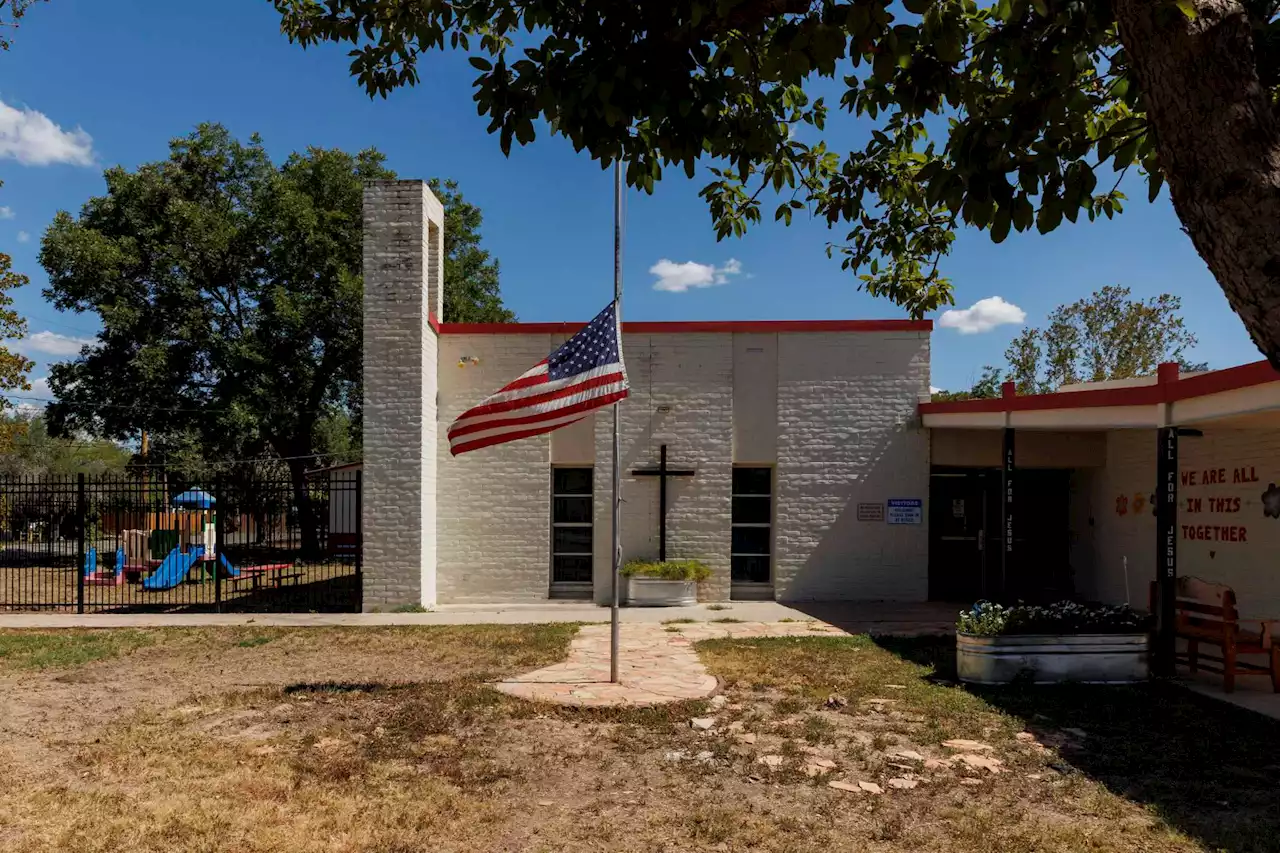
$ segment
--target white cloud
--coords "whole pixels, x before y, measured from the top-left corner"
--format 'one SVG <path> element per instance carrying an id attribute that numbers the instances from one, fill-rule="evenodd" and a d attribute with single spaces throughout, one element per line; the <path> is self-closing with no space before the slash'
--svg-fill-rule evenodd
<path id="1" fill-rule="evenodd" d="M 0 220 L 7 220 L 15 218 L 16 215 L 10 207 L 6 206 L 0 206 Z"/>
<path id="2" fill-rule="evenodd" d="M 62 163 L 81 166 L 91 166 L 95 162 L 91 136 L 79 127 L 67 132 L 45 115 L 35 110 L 15 107 L 0 101 L 0 159 L 13 159 L 24 165 L 38 166 Z"/>
<path id="3" fill-rule="evenodd" d="M 944 389 L 931 385 L 929 389 L 930 394 L 936 394 L 942 392 Z"/>
<path id="4" fill-rule="evenodd" d="M 27 415 L 36 415 L 42 412 L 47 404 L 47 400 L 52 400 L 54 396 L 49 385 L 48 377 L 41 377 L 28 380 L 31 387 L 30 391 L 18 390 L 13 391 L 14 397 L 23 398 L 10 400 L 18 411 Z"/>
<path id="5" fill-rule="evenodd" d="M 939 327 L 956 329 L 962 334 L 984 333 L 1004 324 L 1018 324 L 1025 321 L 1026 313 L 1022 309 L 998 296 L 993 296 L 978 301 L 966 309 L 951 309 L 944 312 L 938 320 Z"/>
<path id="6" fill-rule="evenodd" d="M 65 335 L 51 331 L 45 330 L 30 335 L 16 344 L 17 349 L 26 352 L 34 352 L 57 356 L 71 356 L 78 355 L 82 347 L 94 343 L 94 338 L 84 338 Z"/>
<path id="7" fill-rule="evenodd" d="M 690 261 L 679 263 L 664 258 L 660 260 L 649 269 L 650 273 L 658 278 L 652 288 L 659 291 L 676 292 L 684 292 L 692 288 L 703 288 L 726 284 L 730 276 L 740 275 L 742 271 L 742 263 L 736 259 L 730 258 L 722 267 Z"/>
<path id="8" fill-rule="evenodd" d="M 20 243 L 26 243 L 30 241 L 30 234 L 25 231 L 19 231 L 17 234 L 17 241 Z"/>

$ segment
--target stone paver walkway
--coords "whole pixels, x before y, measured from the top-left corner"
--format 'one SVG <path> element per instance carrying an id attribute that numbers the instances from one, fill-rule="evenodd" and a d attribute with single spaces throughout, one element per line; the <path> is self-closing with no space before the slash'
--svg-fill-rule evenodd
<path id="1" fill-rule="evenodd" d="M 718 688 L 717 679 L 708 672 L 693 650 L 693 643 L 704 639 L 784 636 L 845 636 L 846 632 L 829 624 L 816 622 L 681 623 L 678 633 L 654 624 L 623 624 L 620 629 L 619 684 L 610 683 L 610 630 L 608 625 L 585 625 L 573 639 L 567 660 L 496 684 L 498 690 L 523 699 L 584 707 L 641 706 L 702 698 L 712 695 Z"/>

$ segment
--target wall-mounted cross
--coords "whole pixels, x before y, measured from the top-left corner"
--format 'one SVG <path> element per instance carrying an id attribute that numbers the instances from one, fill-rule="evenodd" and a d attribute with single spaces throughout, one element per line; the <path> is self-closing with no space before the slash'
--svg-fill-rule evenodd
<path id="1" fill-rule="evenodd" d="M 694 469 L 669 468 L 667 462 L 667 445 L 663 443 L 660 447 L 660 458 L 658 468 L 647 468 L 637 469 L 630 472 L 635 476 L 655 476 L 659 478 L 659 561 L 666 561 L 666 520 L 667 498 L 667 482 L 669 477 L 678 476 L 692 476 L 696 473 Z"/>

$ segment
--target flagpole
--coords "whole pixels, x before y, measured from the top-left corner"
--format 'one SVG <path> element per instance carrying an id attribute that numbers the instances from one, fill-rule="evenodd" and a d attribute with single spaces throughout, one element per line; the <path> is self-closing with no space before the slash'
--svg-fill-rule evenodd
<path id="1" fill-rule="evenodd" d="M 619 648 L 620 640 L 619 607 L 620 565 L 621 560 L 620 529 L 621 496 L 620 491 L 620 412 L 621 400 L 613 405 L 612 466 L 612 499 L 613 503 L 612 522 L 612 585 L 610 667 L 610 682 L 619 683 Z M 621 317 L 622 277 L 622 206 L 623 176 L 620 157 L 614 161 L 614 306 L 618 329 L 619 359 L 622 352 Z"/>

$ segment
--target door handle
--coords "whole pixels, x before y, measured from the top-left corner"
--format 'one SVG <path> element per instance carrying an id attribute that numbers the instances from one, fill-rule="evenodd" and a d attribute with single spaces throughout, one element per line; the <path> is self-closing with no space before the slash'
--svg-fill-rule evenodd
<path id="1" fill-rule="evenodd" d="M 977 538 L 978 546 L 978 550 L 981 551 L 985 549 L 985 529 L 979 529 Z"/>

